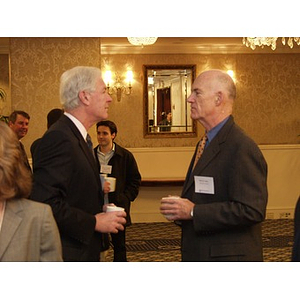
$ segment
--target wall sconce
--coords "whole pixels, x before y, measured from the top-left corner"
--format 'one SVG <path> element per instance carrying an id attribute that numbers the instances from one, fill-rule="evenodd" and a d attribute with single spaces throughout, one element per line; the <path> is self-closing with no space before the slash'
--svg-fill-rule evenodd
<path id="1" fill-rule="evenodd" d="M 132 90 L 133 72 L 131 71 L 127 71 L 126 76 L 126 80 L 125 78 L 126 85 L 123 85 L 121 81 L 121 77 L 116 72 L 116 78 L 115 83 L 112 79 L 112 72 L 110 71 L 106 71 L 105 74 L 104 80 L 106 84 L 108 94 L 111 95 L 116 94 L 117 100 L 117 101 L 121 101 L 122 94 L 126 95 L 130 95 Z"/>

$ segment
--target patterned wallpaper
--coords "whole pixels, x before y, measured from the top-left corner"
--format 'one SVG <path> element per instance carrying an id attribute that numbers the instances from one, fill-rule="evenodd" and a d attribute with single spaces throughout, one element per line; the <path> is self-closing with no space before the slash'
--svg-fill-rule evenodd
<path id="1" fill-rule="evenodd" d="M 10 114 L 11 108 L 11 101 L 9 85 L 9 55 L 7 54 L 0 54 L 0 88 L 3 89 L 6 95 L 6 100 L 0 99 L 0 115 L 2 115 L 6 116 Z"/>
<path id="2" fill-rule="evenodd" d="M 234 115 L 238 124 L 259 144 L 295 144 L 300 142 L 298 135 L 300 131 L 300 54 L 233 54 L 223 55 L 219 54 L 205 55 L 200 54 L 186 55 L 182 54 L 162 55 L 100 55 L 100 38 L 10 38 L 10 44 L 12 85 L 11 89 L 12 109 L 23 109 L 31 115 L 29 133 L 24 139 L 24 143 L 27 149 L 34 140 L 42 135 L 46 128 L 46 116 L 49 110 L 60 105 L 58 97 L 59 79 L 63 71 L 77 65 L 101 66 L 103 72 L 109 66 L 113 72 L 118 72 L 121 76 L 129 67 L 134 73 L 133 91 L 131 95 L 122 97 L 122 101 L 118 102 L 114 99 L 109 111 L 109 118 L 117 123 L 119 133 L 116 141 L 124 146 L 132 148 L 149 147 L 167 147 L 194 146 L 198 138 L 164 138 L 144 139 L 143 134 L 143 78 L 142 65 L 147 64 L 197 64 L 197 75 L 203 70 L 211 68 L 232 69 L 235 73 L 237 81 L 237 99 L 234 110 Z M 91 128 L 90 132 L 95 144 L 96 140 L 95 128 Z M 203 133 L 202 127 L 198 124 L 198 137 Z"/>
<path id="3" fill-rule="evenodd" d="M 232 69 L 235 73 L 237 89 L 237 97 L 234 109 L 234 116 L 237 123 L 259 144 L 296 144 L 300 142 L 300 94 L 300 54 L 255 54 L 205 55 L 194 55 L 118 55 L 102 56 L 102 67 L 103 71 L 109 66 L 113 71 L 124 72 L 129 66 L 133 69 L 135 76 L 132 95 L 112 104 L 110 112 L 110 118 L 116 121 L 119 127 L 119 141 L 128 147 L 187 146 L 194 146 L 198 138 L 188 138 L 143 139 L 143 94 L 142 89 L 143 77 L 142 68 L 143 64 L 196 64 L 197 75 L 204 70 L 215 68 L 226 70 Z M 198 124 L 198 137 L 203 134 L 203 127 Z"/>
<path id="4" fill-rule="evenodd" d="M 26 111 L 31 117 L 27 136 L 23 140 L 27 153 L 29 154 L 29 148 L 32 142 L 43 134 L 46 129 L 46 117 L 48 112 L 54 108 L 60 107 L 59 94 L 59 82 L 61 74 L 66 70 L 75 66 L 80 65 L 95 66 L 100 67 L 100 38 L 10 38 L 10 45 L 11 67 L 11 80 L 12 110 L 17 109 Z"/>

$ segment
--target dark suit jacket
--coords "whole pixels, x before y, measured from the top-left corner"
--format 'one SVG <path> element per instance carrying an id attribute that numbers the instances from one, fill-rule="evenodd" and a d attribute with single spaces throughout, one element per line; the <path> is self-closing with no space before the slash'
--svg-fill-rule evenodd
<path id="1" fill-rule="evenodd" d="M 232 115 L 204 151 L 193 172 L 191 172 L 195 156 L 192 159 L 183 188 L 182 197 L 190 199 L 195 204 L 193 221 L 182 221 L 182 261 L 259 261 L 263 260 L 262 249 L 261 222 L 265 219 L 267 200 L 267 165 L 261 152 L 255 143 L 235 124 Z M 200 193 L 195 192 L 194 176 L 203 176 L 213 178 L 214 186 L 214 194 Z"/>
<path id="2" fill-rule="evenodd" d="M 94 231 L 96 221 L 94 215 L 102 211 L 103 201 L 103 197 L 99 175 L 95 160 L 85 141 L 79 131 L 71 120 L 67 116 L 62 116 L 44 135 L 39 143 L 38 147 L 34 153 L 33 159 L 34 181 L 31 199 L 50 204 L 59 229 L 62 241 L 63 251 L 63 257 L 65 261 L 99 261 L 99 256 L 101 248 L 101 234 Z"/>
<path id="3" fill-rule="evenodd" d="M 292 261 L 297 262 L 299 262 L 300 260 L 300 195 L 296 204 L 294 215 L 294 240 L 292 252 Z"/>
<path id="4" fill-rule="evenodd" d="M 61 243 L 59 233 L 50 206 L 25 199 L 16 199 L 14 200 L 7 200 L 6 205 L 3 222 L 0 234 L 0 261 L 11 262 L 15 262 L 62 261 L 62 254 Z"/>
<path id="5" fill-rule="evenodd" d="M 126 226 L 131 224 L 130 211 L 130 205 L 132 201 L 134 201 L 138 194 L 141 182 L 141 178 L 136 161 L 132 153 L 126 149 L 120 146 L 115 143 L 115 152 L 113 156 L 107 164 L 112 166 L 112 173 L 107 175 L 116 178 L 116 188 L 115 192 L 110 192 L 108 195 L 109 199 L 109 203 L 113 203 L 117 206 L 124 207 L 127 214 L 126 218 L 127 220 Z M 100 146 L 94 147 L 95 157 L 97 157 L 97 151 Z M 100 172 L 100 164 L 97 158 L 97 163 Z"/>

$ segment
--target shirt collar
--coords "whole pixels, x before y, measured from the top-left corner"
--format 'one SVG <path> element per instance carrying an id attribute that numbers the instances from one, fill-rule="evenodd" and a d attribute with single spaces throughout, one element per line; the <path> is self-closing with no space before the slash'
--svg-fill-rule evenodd
<path id="1" fill-rule="evenodd" d="M 83 125 L 79 120 L 69 113 L 65 112 L 64 113 L 75 125 L 80 132 L 84 140 L 86 140 L 87 132 L 87 131 Z"/>
<path id="2" fill-rule="evenodd" d="M 102 153 L 100 149 L 100 146 L 98 146 L 97 152 L 103 155 L 108 155 L 113 152 L 115 152 L 115 144 L 113 141 L 112 149 L 106 154 Z"/>
<path id="3" fill-rule="evenodd" d="M 208 142 L 209 144 L 212 140 L 217 134 L 223 126 L 227 121 L 229 117 L 229 116 L 226 118 L 213 128 L 208 132 L 206 133 L 208 138 Z"/>

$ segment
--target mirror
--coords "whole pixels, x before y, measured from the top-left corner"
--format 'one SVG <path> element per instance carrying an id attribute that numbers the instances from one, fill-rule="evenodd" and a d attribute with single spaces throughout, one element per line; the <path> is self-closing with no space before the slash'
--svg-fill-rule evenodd
<path id="1" fill-rule="evenodd" d="M 190 114 L 190 105 L 186 102 L 191 92 L 191 87 L 195 77 L 196 69 L 196 65 L 144 65 L 144 104 L 145 114 L 144 119 L 145 137 L 172 137 L 176 136 L 183 137 L 191 137 L 196 136 L 196 122 L 191 119 Z"/>

